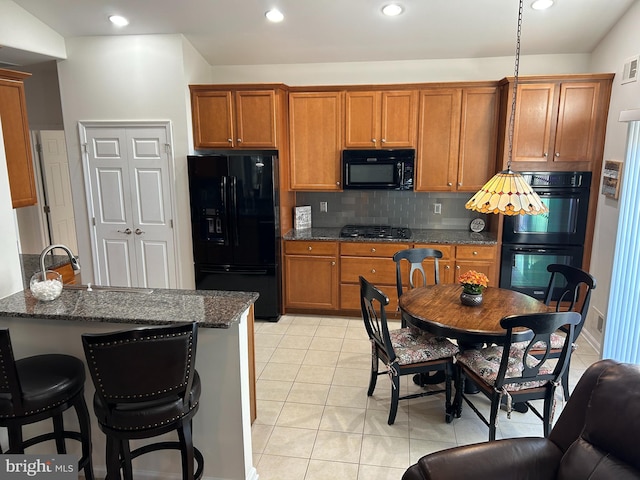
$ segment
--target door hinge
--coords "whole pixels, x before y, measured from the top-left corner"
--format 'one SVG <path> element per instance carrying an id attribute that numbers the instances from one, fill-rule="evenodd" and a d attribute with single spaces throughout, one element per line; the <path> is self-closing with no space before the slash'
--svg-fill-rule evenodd
<path id="1" fill-rule="evenodd" d="M 173 219 L 170 219 L 169 222 L 170 228 L 174 229 L 173 228 Z"/>
<path id="2" fill-rule="evenodd" d="M 46 204 L 43 208 L 44 213 L 49 214 L 50 212 L 50 207 L 47 205 Z"/>
<path id="3" fill-rule="evenodd" d="M 88 153 L 88 147 L 87 143 L 83 143 L 82 146 L 82 148 L 84 153 Z"/>
<path id="4" fill-rule="evenodd" d="M 42 144 L 40 143 L 36 143 L 35 147 L 37 152 L 41 157 L 42 154 Z"/>
<path id="5" fill-rule="evenodd" d="M 166 145 L 165 143 L 165 150 L 167 154 L 171 154 L 171 145 L 167 143 Z"/>
<path id="6" fill-rule="evenodd" d="M 92 226 L 96 226 L 96 222 L 95 217 L 92 217 Z"/>

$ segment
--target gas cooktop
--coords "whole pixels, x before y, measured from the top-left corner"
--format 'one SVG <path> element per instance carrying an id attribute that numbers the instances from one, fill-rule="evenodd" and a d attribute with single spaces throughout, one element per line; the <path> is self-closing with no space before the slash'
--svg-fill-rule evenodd
<path id="1" fill-rule="evenodd" d="M 406 227 L 393 227 L 385 225 L 345 225 L 341 230 L 340 237 L 355 238 L 370 238 L 393 239 L 410 239 L 412 234 L 410 229 Z"/>

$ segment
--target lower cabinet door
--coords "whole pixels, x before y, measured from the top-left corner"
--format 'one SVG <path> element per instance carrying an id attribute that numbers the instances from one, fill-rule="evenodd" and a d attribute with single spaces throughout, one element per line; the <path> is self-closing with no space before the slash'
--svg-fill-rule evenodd
<path id="1" fill-rule="evenodd" d="M 338 270 L 336 257 L 322 256 L 309 256 L 285 255 L 285 276 L 286 280 L 285 299 L 285 305 L 289 308 L 296 308 L 330 310 L 336 310 L 338 306 Z"/>

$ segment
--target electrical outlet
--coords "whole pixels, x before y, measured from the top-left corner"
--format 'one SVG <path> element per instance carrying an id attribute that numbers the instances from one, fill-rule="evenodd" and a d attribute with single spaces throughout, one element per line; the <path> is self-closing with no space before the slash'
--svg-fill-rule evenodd
<path id="1" fill-rule="evenodd" d="M 328 206 L 326 201 L 321 201 L 320 204 L 320 212 L 327 212 L 328 210 Z"/>
<path id="2" fill-rule="evenodd" d="M 436 203 L 433 205 L 434 207 L 433 213 L 436 214 L 441 214 L 441 205 L 440 203 Z"/>

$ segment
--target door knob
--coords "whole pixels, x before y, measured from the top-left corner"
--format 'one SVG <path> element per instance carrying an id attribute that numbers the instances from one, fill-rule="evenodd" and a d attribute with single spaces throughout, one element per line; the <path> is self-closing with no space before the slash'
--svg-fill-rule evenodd
<path id="1" fill-rule="evenodd" d="M 118 233 L 123 233 L 129 235 L 133 232 L 130 230 L 132 229 L 128 228 L 123 231 L 124 230 L 117 230 Z"/>
<path id="2" fill-rule="evenodd" d="M 136 228 L 135 233 L 136 235 L 140 235 L 145 233 L 145 232 L 138 228 Z"/>

